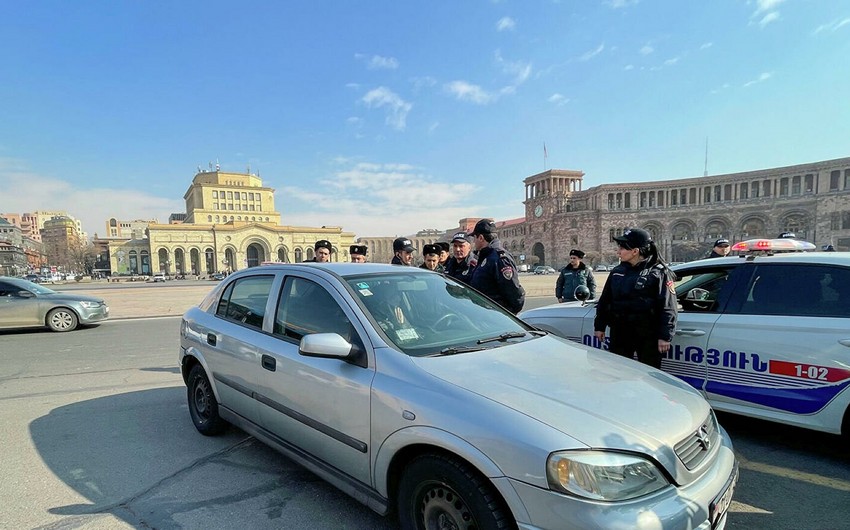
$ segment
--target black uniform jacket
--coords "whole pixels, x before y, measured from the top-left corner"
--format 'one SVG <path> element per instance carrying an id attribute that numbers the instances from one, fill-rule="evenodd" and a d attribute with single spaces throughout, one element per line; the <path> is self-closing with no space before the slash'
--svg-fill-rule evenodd
<path id="1" fill-rule="evenodd" d="M 478 251 L 478 263 L 472 273 L 472 278 L 469 283 L 472 287 L 481 291 L 500 305 L 515 314 L 521 310 L 524 304 L 525 292 L 519 281 L 518 271 L 512 257 L 501 245 L 499 239 L 495 239 L 489 243 L 489 246 Z"/>
<path id="2" fill-rule="evenodd" d="M 476 266 L 477 262 L 472 252 L 469 253 L 465 259 L 458 261 L 453 255 L 445 262 L 445 274 L 461 282 L 469 284 L 472 276 L 472 272 Z"/>
<path id="3" fill-rule="evenodd" d="M 588 287 L 591 299 L 596 298 L 596 284 L 595 279 L 591 270 L 584 262 L 580 262 L 579 267 L 575 268 L 568 265 L 560 270 L 559 276 L 556 282 L 555 294 L 556 298 L 562 298 L 566 301 L 571 301 L 575 300 L 574 292 L 577 287 L 582 285 Z"/>
<path id="4" fill-rule="evenodd" d="M 673 284 L 673 273 L 660 264 L 645 269 L 646 262 L 642 261 L 635 266 L 622 262 L 611 271 L 598 302 L 594 324 L 595 331 L 604 331 L 607 326 L 636 333 L 650 333 L 662 340 L 671 341 L 675 330 L 677 315 L 677 301 Z"/>

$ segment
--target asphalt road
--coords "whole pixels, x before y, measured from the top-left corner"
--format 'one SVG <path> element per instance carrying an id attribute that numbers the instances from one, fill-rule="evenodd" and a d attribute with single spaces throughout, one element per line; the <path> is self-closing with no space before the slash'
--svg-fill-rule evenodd
<path id="1" fill-rule="evenodd" d="M 135 528 L 171 529 L 184 528 L 396 529 L 395 522 L 380 517 L 235 428 L 222 437 L 208 438 L 197 434 L 189 418 L 183 383 L 176 368 L 179 318 L 111 320 L 100 326 L 64 334 L 36 331 L 0 332 L 0 446 L 3 452 L 0 461 L 0 528 L 90 529 Z M 849 529 L 847 501 L 850 496 L 850 443 L 837 437 L 722 414 L 721 422 L 732 435 L 742 467 L 727 527 L 746 529 Z M 545 297 L 529 299 L 529 308 L 551 302 Z"/>

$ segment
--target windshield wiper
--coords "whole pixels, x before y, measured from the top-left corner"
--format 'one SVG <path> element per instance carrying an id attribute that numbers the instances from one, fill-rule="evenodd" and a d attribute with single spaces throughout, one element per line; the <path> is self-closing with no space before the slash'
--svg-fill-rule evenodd
<path id="1" fill-rule="evenodd" d="M 526 332 L 507 332 L 497 336 L 478 340 L 476 344 L 482 344 L 490 342 L 503 341 L 514 338 L 518 338 L 526 336 Z"/>
<path id="2" fill-rule="evenodd" d="M 452 355 L 461 353 L 465 353 L 479 351 L 485 349 L 481 347 L 468 346 L 466 347 L 448 347 L 440 350 L 439 355 Z"/>

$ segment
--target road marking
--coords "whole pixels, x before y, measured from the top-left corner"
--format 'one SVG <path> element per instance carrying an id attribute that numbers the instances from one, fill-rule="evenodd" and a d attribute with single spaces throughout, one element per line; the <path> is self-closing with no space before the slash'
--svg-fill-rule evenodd
<path id="1" fill-rule="evenodd" d="M 841 491 L 850 492 L 850 481 L 843 480 L 824 476 L 812 473 L 797 471 L 773 465 L 750 461 L 738 454 L 737 457 L 741 468 L 761 473 L 803 482 L 821 487 L 825 487 Z"/>

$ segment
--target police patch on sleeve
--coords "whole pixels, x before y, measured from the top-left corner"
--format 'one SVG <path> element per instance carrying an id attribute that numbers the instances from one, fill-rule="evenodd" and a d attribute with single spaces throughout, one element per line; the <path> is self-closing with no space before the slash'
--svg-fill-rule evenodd
<path id="1" fill-rule="evenodd" d="M 668 280 L 666 283 L 666 285 L 669 291 L 674 295 L 676 294 L 674 283 L 672 280 Z"/>
<path id="2" fill-rule="evenodd" d="M 508 266 L 501 268 L 501 273 L 504 277 L 505 279 L 510 280 L 512 279 L 513 275 L 513 271 L 512 267 Z"/>

